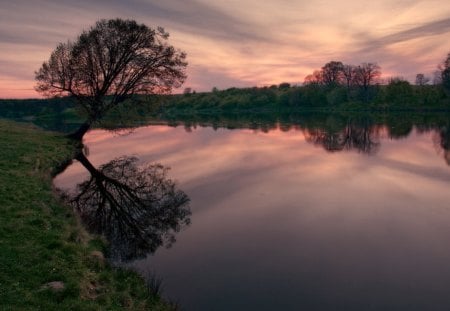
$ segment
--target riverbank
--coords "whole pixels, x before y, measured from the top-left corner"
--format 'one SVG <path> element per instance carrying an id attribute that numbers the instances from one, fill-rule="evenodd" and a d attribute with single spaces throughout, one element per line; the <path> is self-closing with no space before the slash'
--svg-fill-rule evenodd
<path id="1" fill-rule="evenodd" d="M 109 111 L 96 126 L 105 127 L 125 127 L 131 122 L 145 123 L 148 118 L 160 118 L 164 119 L 187 115 L 207 115 L 214 116 L 226 114 L 287 114 L 310 113 L 415 113 L 450 112 L 450 91 L 441 85 L 411 85 L 405 81 L 401 81 L 397 79 L 386 85 L 373 85 L 363 93 L 359 88 L 349 88 L 339 85 L 332 87 L 318 84 L 312 84 L 301 86 L 290 86 L 283 83 L 278 86 L 274 85 L 270 87 L 236 88 L 221 90 L 214 89 L 210 92 L 158 95 L 146 97 L 135 96 L 132 101 L 126 101 Z M 74 132 L 86 118 L 82 111 L 70 97 L 48 99 L 30 99 L 12 100 L 0 99 L 0 117 L 16 120 L 32 121 L 36 124 L 46 129 L 68 132 Z"/>
<path id="2" fill-rule="evenodd" d="M 79 224 L 70 209 L 57 199 L 52 184 L 52 174 L 59 165 L 71 158 L 76 147 L 60 134 L 42 131 L 36 127 L 0 120 L 0 172 L 0 310 L 171 310 L 170 306 L 162 302 L 160 298 L 152 293 L 141 278 L 136 273 L 110 267 L 105 261 L 102 255 L 105 245 L 101 240 L 87 234 Z"/>

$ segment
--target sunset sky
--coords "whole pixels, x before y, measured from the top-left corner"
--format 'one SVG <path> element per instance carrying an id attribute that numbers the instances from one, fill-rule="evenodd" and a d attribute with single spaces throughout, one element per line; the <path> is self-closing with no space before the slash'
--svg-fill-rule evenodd
<path id="1" fill-rule="evenodd" d="M 360 1 L 248 0 L 164 0 L 76 0 L 1 0 L 0 5 L 0 98 L 15 98 L 38 97 L 34 89 L 34 73 L 49 56 L 58 43 L 73 39 L 82 31 L 102 18 L 113 18 L 134 19 L 151 27 L 162 26 L 170 33 L 170 43 L 188 54 L 188 79 L 184 86 L 199 91 L 208 91 L 215 86 L 220 88 L 269 85 L 284 82 L 301 83 L 306 75 L 331 60 L 339 60 L 347 63 L 376 62 L 381 66 L 384 77 L 401 76 L 413 81 L 416 73 L 422 72 L 430 76 L 450 50 L 450 2 L 446 0 L 398 0 Z"/>

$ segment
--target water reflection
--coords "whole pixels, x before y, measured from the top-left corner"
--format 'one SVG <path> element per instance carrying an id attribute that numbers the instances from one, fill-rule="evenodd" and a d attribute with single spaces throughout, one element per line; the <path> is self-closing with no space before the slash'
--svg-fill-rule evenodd
<path id="1" fill-rule="evenodd" d="M 117 136 L 105 131 L 91 131 L 84 141 L 90 148 L 89 160 L 97 167 L 120 155 L 124 149 L 138 155 L 143 164 L 160 161 L 174 168 L 170 171 L 191 199 L 196 224 L 176 235 L 178 241 L 172 249 L 159 248 L 154 255 L 128 263 L 144 275 L 155 270 L 164 280 L 165 294 L 177 299 L 185 310 L 433 310 L 444 310 L 450 303 L 447 284 L 450 277 L 450 226 L 449 191 L 450 171 L 441 154 L 446 148 L 446 117 L 398 116 L 321 115 L 316 118 L 291 115 L 266 122 L 256 116 L 242 119 L 215 119 L 216 129 L 207 126 L 208 120 L 176 121 L 177 127 L 162 125 L 137 128 L 130 136 Z M 85 170 L 78 161 L 55 182 L 61 186 L 86 179 L 82 175 Z M 337 137 L 333 144 L 309 141 L 305 134 L 316 131 L 328 142 Z M 337 151 L 329 152 L 324 146 L 332 146 Z M 239 127 L 243 130 L 226 130 Z M 434 145 L 440 151 L 438 157 Z"/>
<path id="2" fill-rule="evenodd" d="M 448 133 L 450 126 L 450 116 L 449 112 L 437 113 L 382 113 L 378 112 L 374 113 L 336 112 L 331 113 L 317 112 L 277 112 L 263 113 L 247 112 L 234 113 L 216 112 L 212 113 L 187 113 L 171 115 L 144 116 L 136 113 L 114 114 L 110 115 L 97 126 L 101 128 L 113 132 L 117 135 L 131 135 L 137 127 L 148 125 L 167 125 L 173 127 L 182 126 L 186 132 L 191 132 L 200 127 L 210 127 L 216 130 L 222 128 L 231 130 L 236 129 L 249 129 L 266 133 L 276 130 L 287 132 L 293 130 L 301 131 L 308 142 L 321 147 L 328 152 L 355 150 L 365 154 L 375 154 L 380 149 L 380 138 L 387 137 L 394 139 L 400 139 L 408 137 L 415 128 L 419 133 L 434 132 L 439 132 L 436 143 L 438 152 L 450 166 L 449 153 Z M 68 131 L 79 124 L 66 124 L 61 117 L 53 120 L 39 121 L 39 125 L 45 128 L 63 131 Z"/>
<path id="3" fill-rule="evenodd" d="M 361 124 L 350 122 L 341 130 L 331 132 L 321 129 L 304 129 L 305 140 L 314 144 L 323 146 L 324 149 L 330 152 L 355 149 L 360 152 L 368 154 L 372 154 L 376 153 L 380 145 L 380 137 L 383 132 L 381 127 L 367 123 Z"/>
<path id="4" fill-rule="evenodd" d="M 442 154 L 448 166 L 449 164 L 450 166 L 450 128 L 449 126 L 445 126 L 441 128 L 440 129 L 435 137 L 434 142 L 435 140 L 435 145 L 437 148 L 438 152 Z"/>
<path id="5" fill-rule="evenodd" d="M 439 132 L 436 142 L 438 153 L 443 155 L 446 163 L 450 165 L 450 115 L 446 113 L 411 113 L 397 114 L 389 113 L 385 114 L 377 113 L 294 113 L 273 113 L 269 114 L 259 113 L 238 114 L 228 113 L 211 115 L 203 114 L 168 116 L 158 118 L 159 125 L 163 119 L 167 125 L 174 127 L 183 126 L 186 132 L 191 132 L 198 127 L 211 127 L 216 130 L 220 128 L 233 129 L 250 129 L 267 133 L 271 131 L 279 130 L 286 132 L 293 130 L 301 131 L 307 141 L 324 149 L 329 152 L 335 152 L 347 150 L 355 150 L 361 153 L 372 155 L 379 151 L 380 145 L 380 140 L 385 137 L 396 140 L 408 137 L 415 127 L 419 133 Z"/>
<path id="6" fill-rule="evenodd" d="M 141 257 L 145 257 L 148 253 L 152 253 L 159 247 L 163 245 L 170 246 L 175 240 L 175 233 L 190 223 L 189 197 L 181 190 L 176 189 L 175 184 L 172 180 L 167 178 L 168 169 L 160 164 L 149 164 L 145 166 L 137 166 L 138 159 L 134 157 L 120 157 L 112 160 L 96 169 L 89 161 L 84 154 L 80 153 L 75 158 L 90 172 L 90 178 L 79 184 L 76 192 L 71 199 L 83 222 L 90 231 L 104 235 L 110 244 L 110 258 L 114 261 L 127 261 Z"/>

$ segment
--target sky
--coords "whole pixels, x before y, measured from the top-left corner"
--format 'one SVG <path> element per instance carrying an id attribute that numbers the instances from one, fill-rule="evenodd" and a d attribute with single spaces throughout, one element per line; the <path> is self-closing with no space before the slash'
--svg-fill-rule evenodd
<path id="1" fill-rule="evenodd" d="M 376 62 L 381 68 L 384 77 L 401 76 L 413 82 L 418 72 L 431 76 L 450 51 L 450 0 L 386 0 L 370 1 L 360 0 L 338 1 L 274 0 L 130 0 L 0 0 L 0 98 L 35 98 L 40 96 L 34 89 L 34 73 L 49 56 L 58 43 L 76 39 L 77 35 L 94 24 L 97 20 L 113 18 L 133 19 L 150 27 L 162 26 L 170 33 L 169 44 L 188 53 L 188 78 L 181 89 L 189 87 L 197 91 L 209 91 L 214 87 L 221 89 L 232 87 L 264 86 L 286 82 L 298 84 L 304 81 L 304 77 L 333 59 L 355 65 L 365 62 Z"/>

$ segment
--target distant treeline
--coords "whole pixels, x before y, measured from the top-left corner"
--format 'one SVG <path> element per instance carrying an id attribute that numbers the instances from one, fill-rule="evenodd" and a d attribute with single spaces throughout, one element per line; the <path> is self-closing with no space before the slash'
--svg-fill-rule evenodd
<path id="1" fill-rule="evenodd" d="M 40 126 L 46 129 L 70 132 L 76 129 L 82 121 L 81 116 L 76 110 L 74 101 L 67 97 L 62 98 L 44 99 L 6 99 L 0 100 L 0 118 L 4 118 L 16 120 L 31 121 Z"/>
<path id="2" fill-rule="evenodd" d="M 345 64 L 339 61 L 332 61 L 327 63 L 320 69 L 307 76 L 302 86 L 292 86 L 288 83 L 259 88 L 232 88 L 220 91 L 215 88 L 209 93 L 203 93 L 197 94 L 188 87 L 183 94 L 164 98 L 165 110 L 206 110 L 210 109 L 229 110 L 246 110 L 283 109 L 287 108 L 304 109 L 330 108 L 335 109 L 385 110 L 422 109 L 450 109 L 450 53 L 444 62 L 439 65 L 432 79 L 421 73 L 416 74 L 415 85 L 400 77 L 393 77 L 386 80 L 381 80 L 381 68 L 375 63 L 363 63 L 359 65 Z"/>
<path id="3" fill-rule="evenodd" d="M 132 117 L 144 118 L 150 116 L 174 115 L 201 111 L 211 113 L 248 111 L 259 112 L 320 110 L 325 111 L 339 111 L 358 110 L 362 111 L 437 110 L 450 110 L 450 52 L 445 61 L 440 64 L 432 79 L 421 73 L 417 74 L 414 85 L 400 77 L 392 77 L 384 81 L 380 79 L 381 68 L 375 63 L 363 63 L 359 65 L 351 65 L 336 61 L 328 62 L 320 69 L 307 76 L 302 86 L 291 86 L 288 82 L 266 87 L 238 88 L 231 88 L 224 90 L 213 88 L 211 92 L 196 93 L 187 87 L 182 95 L 157 95 L 148 97 L 136 96 L 111 110 L 102 122 L 121 119 L 128 120 Z M 47 100 L 0 100 L 0 117 L 15 118 L 48 118 L 68 119 L 74 121 L 81 120 L 76 113 L 76 103 L 67 97 Z"/>
<path id="4" fill-rule="evenodd" d="M 133 102 L 126 102 L 110 111 L 102 120 L 100 126 L 109 128 L 126 127 L 131 123 L 139 122 L 145 123 L 148 117 L 164 119 L 199 113 L 203 113 L 209 117 L 226 113 L 245 113 L 249 114 L 304 111 L 406 111 L 450 111 L 450 98 L 444 88 L 440 85 L 411 85 L 405 80 L 392 79 L 388 85 L 374 85 L 369 88 L 371 100 L 367 102 L 362 99 L 365 95 L 355 90 L 350 94 L 346 87 L 338 85 L 333 87 L 317 84 L 309 84 L 302 86 L 291 86 L 285 83 L 277 86 L 255 88 L 232 88 L 225 90 L 217 90 L 207 93 L 189 93 L 177 95 L 166 95 L 143 99 L 137 104 Z M 30 120 L 47 129 L 71 131 L 84 121 L 71 98 L 60 98 L 48 100 L 41 99 L 25 100 L 0 100 L 0 117 L 15 119 Z M 352 96 L 359 99 L 348 99 Z"/>
<path id="5" fill-rule="evenodd" d="M 381 68 L 375 63 L 363 63 L 359 65 L 345 64 L 339 61 L 332 61 L 327 63 L 320 69 L 307 76 L 302 86 L 292 86 L 288 83 L 258 88 L 232 88 L 220 91 L 215 88 L 209 93 L 194 93 L 189 88 L 185 90 L 184 95 L 176 95 L 164 98 L 165 109 L 169 111 L 186 110 L 207 110 L 211 109 L 228 110 L 256 110 L 293 109 L 312 109 L 363 110 L 450 109 L 450 53 L 444 62 L 439 65 L 432 79 L 421 73 L 416 74 L 415 85 L 400 77 L 393 77 L 386 80 L 381 80 Z"/>
<path id="6" fill-rule="evenodd" d="M 341 85 L 331 86 L 313 83 L 302 86 L 291 86 L 286 83 L 276 86 L 257 88 L 235 88 L 207 93 L 192 93 L 181 95 L 175 95 L 163 97 L 160 111 L 173 112 L 187 110 L 212 110 L 217 109 L 223 111 L 254 110 L 266 111 L 271 110 L 299 109 L 304 110 L 312 109 L 339 110 L 369 110 L 438 109 L 450 109 L 450 100 L 444 88 L 439 85 L 412 85 L 407 81 L 397 78 L 392 80 L 386 85 L 371 85 L 365 89 L 355 88 L 350 89 Z"/>
<path id="7" fill-rule="evenodd" d="M 51 99 L 23 99 L 19 100 L 13 99 L 6 99 L 0 100 L 0 117 L 15 119 L 25 118 L 30 117 L 35 117 L 41 115 L 55 115 L 62 114 L 66 110 L 75 107 L 75 103 L 68 98 L 55 98 Z"/>
<path id="8" fill-rule="evenodd" d="M 269 87 L 233 88 L 202 93 L 190 93 L 175 95 L 165 95 L 141 100 L 138 104 L 127 102 L 109 112 L 104 121 L 108 122 L 110 118 L 128 120 L 134 116 L 142 118 L 147 116 L 189 114 L 193 111 L 201 111 L 210 113 L 231 112 L 263 112 L 308 110 L 337 111 L 357 110 L 361 111 L 410 110 L 450 110 L 450 97 L 442 85 L 412 85 L 405 80 L 393 79 L 386 85 L 372 85 L 366 90 L 370 96 L 370 101 L 365 101 L 366 92 L 356 89 L 348 90 L 345 86 L 337 85 L 332 87 L 325 85 L 313 83 L 302 86 L 291 86 L 286 83 Z M 68 98 L 57 98 L 59 99 L 0 100 L 0 117 L 16 119 L 49 119 L 53 118 L 79 120 L 74 102 Z"/>

